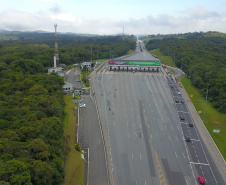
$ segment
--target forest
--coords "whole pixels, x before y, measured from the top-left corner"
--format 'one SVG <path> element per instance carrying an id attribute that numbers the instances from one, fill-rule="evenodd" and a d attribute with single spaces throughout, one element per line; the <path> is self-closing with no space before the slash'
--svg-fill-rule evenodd
<path id="1" fill-rule="evenodd" d="M 146 48 L 149 50 L 156 49 L 160 49 L 161 53 L 166 56 L 171 56 L 174 60 L 175 65 L 184 71 L 190 79 L 192 84 L 199 89 L 201 94 L 205 97 L 208 89 L 208 101 L 210 101 L 216 109 L 223 113 L 226 113 L 226 47 L 226 34 L 215 32 L 209 32 L 205 33 L 201 32 L 196 32 L 194 33 L 181 34 L 167 35 L 160 35 L 156 36 L 150 35 L 146 44 Z"/>
<path id="2" fill-rule="evenodd" d="M 64 104 L 62 86 L 64 83 L 64 79 L 56 74 L 46 74 L 48 68 L 53 66 L 54 44 L 54 33 L 50 39 L 47 34 L 38 33 L 33 37 L 24 33 L 11 33 L 0 33 L 0 184 L 23 185 L 59 185 L 63 183 L 64 179 L 64 158 L 66 155 L 66 150 L 64 147 L 65 138 L 63 136 Z M 107 58 L 111 56 L 120 56 L 135 48 L 136 40 L 134 36 L 112 36 L 78 37 L 67 35 L 59 35 L 59 53 L 61 63 L 70 64 L 83 62 L 83 60 L 90 60 L 91 56 L 90 48 L 92 45 L 92 59 Z"/>

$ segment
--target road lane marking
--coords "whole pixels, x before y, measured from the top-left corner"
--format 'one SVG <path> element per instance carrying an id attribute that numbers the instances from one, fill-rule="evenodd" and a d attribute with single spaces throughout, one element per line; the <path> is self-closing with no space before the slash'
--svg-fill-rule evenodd
<path id="1" fill-rule="evenodd" d="M 192 164 L 203 165 L 208 166 L 210 164 L 202 163 L 190 162 Z"/>
<path id="2" fill-rule="evenodd" d="M 190 140 L 199 142 L 201 141 L 196 139 L 192 139 Z"/>
<path id="3" fill-rule="evenodd" d="M 176 158 L 178 158 L 176 151 L 175 154 Z"/>
<path id="4" fill-rule="evenodd" d="M 155 153 L 157 165 L 159 176 L 160 185 L 167 185 L 165 177 L 163 172 L 162 167 L 160 162 L 156 151 L 155 152 Z"/>

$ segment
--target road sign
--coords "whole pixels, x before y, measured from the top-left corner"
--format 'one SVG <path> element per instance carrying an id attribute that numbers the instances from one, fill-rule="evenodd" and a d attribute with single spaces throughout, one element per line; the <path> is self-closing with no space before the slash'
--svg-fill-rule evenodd
<path id="1" fill-rule="evenodd" d="M 192 99 L 193 95 L 193 94 L 191 94 L 190 96 Z"/>

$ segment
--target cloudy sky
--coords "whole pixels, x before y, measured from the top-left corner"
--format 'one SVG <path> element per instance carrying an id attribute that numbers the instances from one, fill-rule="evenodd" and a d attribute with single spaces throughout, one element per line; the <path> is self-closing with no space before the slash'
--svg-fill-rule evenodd
<path id="1" fill-rule="evenodd" d="M 64 32 L 102 34 L 101 35 L 122 33 L 124 28 L 124 32 L 128 34 L 133 34 L 137 35 L 142 34 L 153 34 L 182 33 L 198 31 L 218 31 L 226 33 L 226 0 L 0 0 L 0 30 L 4 29 L 11 31 L 29 31 L 40 30 L 54 32 L 54 23 L 58 23 L 58 32 Z"/>

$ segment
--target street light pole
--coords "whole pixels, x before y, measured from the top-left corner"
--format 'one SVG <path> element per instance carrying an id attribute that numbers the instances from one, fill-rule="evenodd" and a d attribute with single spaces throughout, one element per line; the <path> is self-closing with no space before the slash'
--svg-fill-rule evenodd
<path id="1" fill-rule="evenodd" d="M 208 92 L 209 84 L 207 84 L 207 89 L 206 100 L 205 104 L 204 117 L 205 119 L 206 106 L 207 102 Z"/>
<path id="2" fill-rule="evenodd" d="M 190 67 L 190 71 L 189 82 L 189 87 L 188 94 L 190 94 L 190 83 L 191 73 L 191 69 Z"/>

